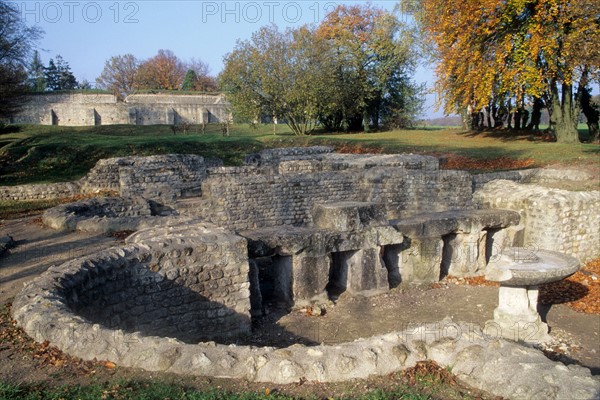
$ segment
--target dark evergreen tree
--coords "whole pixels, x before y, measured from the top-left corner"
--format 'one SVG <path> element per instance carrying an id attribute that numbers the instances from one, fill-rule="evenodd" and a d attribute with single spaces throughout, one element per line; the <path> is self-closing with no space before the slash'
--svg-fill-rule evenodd
<path id="1" fill-rule="evenodd" d="M 52 91 L 60 90 L 59 77 L 59 72 L 57 67 L 54 61 L 54 59 L 50 59 L 47 67 L 44 68 L 44 73 L 46 82 L 46 86 L 47 90 Z"/>
<path id="2" fill-rule="evenodd" d="M 191 91 L 196 90 L 196 85 L 198 80 L 198 76 L 194 70 L 189 69 L 186 74 L 182 85 L 182 90 L 187 91 Z"/>
<path id="3" fill-rule="evenodd" d="M 59 90 L 72 90 L 78 88 L 78 83 L 75 77 L 71 71 L 69 64 L 59 55 L 57 55 L 56 60 L 56 66 L 58 70 L 59 84 Z"/>
<path id="4" fill-rule="evenodd" d="M 28 76 L 29 76 L 28 81 L 30 89 L 34 92 L 44 92 L 46 89 L 46 78 L 44 72 L 44 67 L 39 53 L 36 49 L 34 52 L 32 61 L 29 67 Z"/>
<path id="5" fill-rule="evenodd" d="M 56 58 L 56 62 L 51 58 L 48 65 L 45 69 L 45 73 L 47 89 L 52 91 L 69 90 L 77 89 L 78 85 L 77 80 L 71 71 L 68 63 L 59 54 Z"/>

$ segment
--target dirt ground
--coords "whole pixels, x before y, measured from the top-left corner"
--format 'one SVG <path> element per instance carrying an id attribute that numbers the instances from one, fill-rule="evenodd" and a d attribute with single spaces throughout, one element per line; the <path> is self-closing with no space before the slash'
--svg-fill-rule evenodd
<path id="1" fill-rule="evenodd" d="M 335 303 L 324 304 L 318 316 L 310 310 L 298 310 L 288 314 L 274 310 L 257 322 L 251 340 L 256 344 L 284 346 L 296 343 L 316 344 L 321 343 L 332 344 L 409 328 L 412 324 L 439 321 L 448 316 L 455 321 L 464 321 L 482 325 L 491 318 L 497 303 L 498 287 L 462 285 L 455 281 L 445 281 L 429 287 L 400 287 L 386 294 L 368 298 L 344 295 Z M 5 309 L 24 284 L 33 279 L 49 267 L 121 243 L 119 238 L 78 233 L 59 233 L 42 226 L 36 216 L 0 222 L 0 236 L 10 235 L 17 241 L 17 247 L 0 257 L 0 307 Z M 132 378 L 152 379 L 159 377 L 167 382 L 202 388 L 233 388 L 237 390 L 263 391 L 268 386 L 207 378 L 184 377 L 111 366 L 106 367 L 101 364 L 40 362 L 33 353 L 24 351 L 0 337 L 0 381 L 28 383 L 50 382 L 54 384 L 86 384 Z M 576 363 L 590 368 L 595 375 L 600 375 L 600 315 L 578 313 L 563 304 L 542 307 L 541 313 L 546 319 L 556 342 L 547 349 L 549 357 L 568 363 Z M 308 393 L 325 397 L 332 393 L 340 394 L 389 385 L 388 379 L 382 377 L 368 380 L 329 385 L 313 384 L 309 387 L 288 387 L 280 390 L 286 393 Z M 12 329 L 5 313 L 2 329 Z"/>

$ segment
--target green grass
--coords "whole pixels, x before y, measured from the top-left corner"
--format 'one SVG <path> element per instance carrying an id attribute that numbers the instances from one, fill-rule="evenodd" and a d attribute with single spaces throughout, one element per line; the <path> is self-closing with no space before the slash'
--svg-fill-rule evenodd
<path id="1" fill-rule="evenodd" d="M 295 398 L 289 396 L 273 393 L 268 394 L 258 393 L 231 393 L 217 389 L 205 391 L 199 391 L 192 389 L 187 389 L 180 386 L 165 384 L 157 382 L 146 382 L 129 381 L 115 384 L 95 384 L 87 386 L 72 385 L 52 388 L 45 385 L 19 385 L 0 382 L 0 400 L 48 400 L 71 399 L 87 400 L 110 399 L 161 400 L 167 399 L 178 400 L 218 400 L 222 399 L 241 400 L 286 400 Z M 351 396 L 351 398 L 369 400 L 389 399 L 422 400 L 432 399 L 429 395 L 422 395 L 414 392 L 414 388 L 407 391 L 389 391 L 377 390 L 358 396 Z"/>
<path id="2" fill-rule="evenodd" d="M 226 165 L 240 165 L 245 154 L 267 148 L 287 146 L 332 145 L 338 147 L 351 146 L 355 148 L 377 148 L 386 153 L 403 152 L 438 154 L 454 153 L 477 159 L 493 159 L 503 157 L 518 159 L 533 159 L 538 166 L 556 163 L 568 164 L 576 162 L 597 162 L 600 149 L 599 145 L 587 144 L 568 145 L 544 142 L 533 136 L 513 135 L 502 132 L 467 132 L 456 129 L 441 129 L 433 128 L 357 134 L 318 134 L 301 137 L 293 136 L 285 125 L 252 127 L 239 124 L 233 127 L 229 137 L 221 136 L 219 125 L 209 125 L 203 135 L 195 125 L 187 134 L 174 135 L 170 127 L 164 125 L 146 126 L 119 125 L 92 127 L 31 126 L 23 126 L 17 131 L 0 135 L 0 185 L 53 182 L 75 180 L 86 174 L 99 159 L 111 157 L 176 153 L 198 154 L 208 157 L 217 157 L 223 159 Z"/>
<path id="3" fill-rule="evenodd" d="M 0 200 L 0 219 L 11 219 L 37 212 L 59 205 L 63 201 L 59 200 L 40 200 L 22 201 L 4 200 Z"/>
<path id="4" fill-rule="evenodd" d="M 81 386 L 66 386 L 51 388 L 46 386 L 18 385 L 0 383 L 0 399 L 7 400 L 48 400 L 71 399 L 87 400 L 108 399 L 165 400 L 163 399 L 200 400 L 234 399 L 241 400 L 280 399 L 290 399 L 290 397 L 276 395 L 272 396 L 251 393 L 243 394 L 233 394 L 218 390 L 204 391 L 188 390 L 179 386 L 157 383 L 137 382 L 133 381 L 119 384 L 112 384 Z"/>

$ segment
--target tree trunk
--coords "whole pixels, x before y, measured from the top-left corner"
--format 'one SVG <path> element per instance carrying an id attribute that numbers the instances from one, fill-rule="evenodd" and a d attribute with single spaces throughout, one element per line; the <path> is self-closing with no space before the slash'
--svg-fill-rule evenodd
<path id="1" fill-rule="evenodd" d="M 533 102 L 531 116 L 531 120 L 527 128 L 528 130 L 539 131 L 539 125 L 541 121 L 541 117 L 543 105 L 543 101 L 538 97 L 534 97 Z"/>
<path id="2" fill-rule="evenodd" d="M 461 111 L 460 115 L 461 117 L 462 127 L 464 130 L 468 130 L 470 126 L 470 115 L 471 113 L 470 108 L 463 108 Z"/>
<path id="3" fill-rule="evenodd" d="M 588 141 L 593 142 L 597 142 L 600 138 L 599 124 L 600 112 L 598 105 L 594 104 L 591 97 L 591 94 L 586 85 L 582 77 L 582 82 L 580 82 L 578 93 L 578 97 L 581 109 L 587 120 L 589 135 Z"/>
<path id="4" fill-rule="evenodd" d="M 370 115 L 367 109 L 366 111 L 363 111 L 363 128 L 365 133 L 369 133 L 370 131 Z"/>
<path id="5" fill-rule="evenodd" d="M 552 118 L 555 124 L 554 131 L 557 141 L 563 143 L 579 143 L 579 137 L 577 127 L 577 114 L 575 105 L 573 99 L 573 86 L 563 83 L 561 94 L 558 90 L 558 85 L 555 80 L 551 86 Z"/>
<path id="6" fill-rule="evenodd" d="M 516 130 L 520 130 L 521 128 L 522 110 L 519 108 L 517 108 L 514 114 L 514 129 Z"/>
<path id="7" fill-rule="evenodd" d="M 512 120 L 513 114 L 511 110 L 512 107 L 510 97 L 507 101 L 508 116 L 507 127 L 509 130 L 512 129 Z"/>

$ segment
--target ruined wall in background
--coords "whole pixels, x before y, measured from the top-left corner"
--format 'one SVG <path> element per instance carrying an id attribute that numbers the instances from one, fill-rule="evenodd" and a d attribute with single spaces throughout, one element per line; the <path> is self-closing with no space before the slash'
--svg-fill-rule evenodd
<path id="1" fill-rule="evenodd" d="M 229 105 L 222 95 L 165 95 L 157 94 L 131 95 L 126 98 L 124 102 L 117 101 L 116 96 L 110 94 L 74 93 L 44 94 L 32 95 L 21 113 L 9 119 L 9 123 L 69 126 L 92 126 L 121 124 L 140 125 L 152 125 L 161 124 L 172 125 L 184 123 L 196 124 L 221 122 L 230 116 Z"/>

